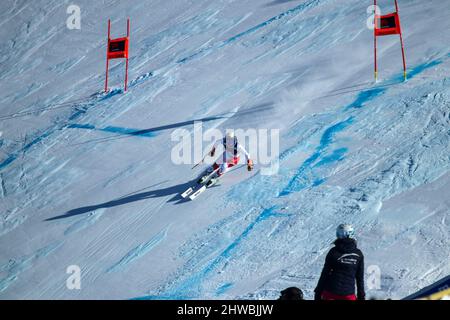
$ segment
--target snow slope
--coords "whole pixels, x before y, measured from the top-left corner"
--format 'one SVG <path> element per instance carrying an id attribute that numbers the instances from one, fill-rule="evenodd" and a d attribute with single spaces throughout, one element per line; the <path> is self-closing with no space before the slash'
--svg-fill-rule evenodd
<path id="1" fill-rule="evenodd" d="M 177 299 L 274 298 L 287 286 L 299 286 L 310 299 L 338 223 L 353 222 L 368 266 L 376 266 L 381 272 L 381 287 L 367 291 L 369 296 L 401 298 L 449 274 L 450 150 L 450 14 L 448 0 L 401 0 L 400 7 L 409 73 L 409 81 L 402 82 L 401 57 L 397 36 L 379 39 L 380 81 L 373 84 L 372 32 L 366 26 L 368 1 L 342 0 L 273 0 L 161 1 L 77 0 L 82 15 L 81 30 L 66 29 L 66 10 L 72 1 L 6 0 L 0 4 L 0 83 L 2 90 L 0 104 L 0 299 Z M 224 178 L 221 186 L 209 190 L 194 202 L 182 201 L 179 195 L 201 171 L 192 171 L 190 165 L 175 165 L 171 160 L 172 132 L 179 128 L 193 131 L 194 121 L 203 121 L 203 129 L 280 129 L 280 170 L 277 175 L 262 175 L 259 166 L 251 174 L 240 168 Z M 106 22 L 111 17 L 113 37 L 124 35 L 127 15 L 131 18 L 130 88 L 126 95 L 121 91 L 124 63 L 114 62 L 111 69 L 111 92 L 103 93 Z M 71 265 L 79 265 L 82 271 L 81 291 L 66 289 L 66 268 Z M 392 11 L 392 3 L 380 0 L 383 12 Z"/>

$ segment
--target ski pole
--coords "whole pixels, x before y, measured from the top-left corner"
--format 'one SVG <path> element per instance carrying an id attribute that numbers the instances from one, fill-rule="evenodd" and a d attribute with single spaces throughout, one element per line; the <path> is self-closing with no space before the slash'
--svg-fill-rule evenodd
<path id="1" fill-rule="evenodd" d="M 202 160 L 191 168 L 192 169 L 196 168 L 198 166 L 203 163 L 207 156 L 208 155 L 205 155 Z"/>

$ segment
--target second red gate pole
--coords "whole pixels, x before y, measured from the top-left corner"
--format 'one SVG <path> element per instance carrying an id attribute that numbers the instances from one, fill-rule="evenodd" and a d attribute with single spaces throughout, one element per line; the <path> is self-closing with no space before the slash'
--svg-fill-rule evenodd
<path id="1" fill-rule="evenodd" d="M 112 21 L 108 20 L 108 39 L 107 50 L 106 67 L 105 87 L 105 92 L 109 91 L 108 90 L 108 82 L 109 58 L 108 53 L 109 55 L 110 37 L 111 26 L 111 22 Z"/>
<path id="2" fill-rule="evenodd" d="M 374 0 L 374 8 L 375 12 L 374 17 L 374 68 L 375 82 L 376 82 L 378 77 L 377 66 L 377 38 L 376 34 L 377 22 L 377 0 Z"/>
<path id="3" fill-rule="evenodd" d="M 126 66 L 125 83 L 124 89 L 125 93 L 127 91 L 128 77 L 129 58 L 129 53 L 127 49 Z M 128 17 L 127 22 L 127 37 L 129 40 L 130 34 L 130 20 Z"/>
<path id="4" fill-rule="evenodd" d="M 129 47 L 130 25 L 130 20 L 128 17 L 127 22 L 127 35 L 126 37 L 111 39 L 111 20 L 108 20 L 108 31 L 107 54 L 106 68 L 105 85 L 105 92 L 109 91 L 108 90 L 109 66 L 109 60 L 114 59 L 126 59 L 126 66 L 125 79 L 124 92 L 126 92 L 128 87 L 128 80 L 129 58 Z"/>
<path id="5" fill-rule="evenodd" d="M 403 38 L 402 34 L 402 30 L 400 28 L 400 39 L 402 52 L 403 66 L 404 71 L 403 76 L 404 74 L 404 79 L 406 82 L 407 78 L 406 63 L 406 62 L 404 46 Z M 395 0 L 396 12 L 397 12 L 399 21 L 400 21 L 400 17 L 399 13 L 398 2 L 399 1 Z M 401 24 L 400 25 L 401 27 Z"/>

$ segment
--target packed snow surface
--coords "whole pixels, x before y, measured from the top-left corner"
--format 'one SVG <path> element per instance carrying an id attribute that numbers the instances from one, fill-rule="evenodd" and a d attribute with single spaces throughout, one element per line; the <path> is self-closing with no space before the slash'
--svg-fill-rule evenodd
<path id="1" fill-rule="evenodd" d="M 354 224 L 358 242 L 366 257 L 366 289 L 369 297 L 400 298 L 450 274 L 450 4 L 448 0 L 399 0 L 409 79 L 404 83 L 399 36 L 378 38 L 379 82 L 373 81 L 373 31 L 367 27 L 369 0 L 158 0 L 122 1 L 2 0 L 0 9 L 0 299 L 276 299 L 283 288 L 297 286 L 311 299 L 326 255 L 334 239 L 336 225 L 345 222 Z M 279 129 L 279 170 L 270 175 L 257 163 L 252 173 L 239 166 L 195 201 L 185 201 L 179 196 L 206 167 L 172 162 L 173 133 L 181 128 L 194 134 L 194 123 L 201 123 L 203 129 Z M 123 93 L 124 61 L 110 62 L 110 91 L 103 94 L 107 23 L 111 17 L 113 38 L 126 34 L 126 17 L 131 19 L 129 91 Z M 73 3 L 81 8 L 81 29 L 69 30 L 67 8 Z M 68 290 L 68 266 L 81 267 L 81 290 Z M 382 14 L 394 11 L 393 1 L 380 0 Z"/>

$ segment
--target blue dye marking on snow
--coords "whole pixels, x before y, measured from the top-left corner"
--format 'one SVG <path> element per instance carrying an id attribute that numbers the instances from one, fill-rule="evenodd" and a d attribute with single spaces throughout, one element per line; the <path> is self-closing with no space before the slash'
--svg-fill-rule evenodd
<path id="1" fill-rule="evenodd" d="M 0 273 L 2 273 L 0 276 L 5 276 L 2 278 L 0 278 L 0 293 L 6 290 L 12 283 L 18 279 L 20 274 L 33 267 L 37 261 L 47 257 L 61 247 L 64 243 L 64 241 L 61 242 L 53 243 L 45 247 L 38 250 L 30 255 L 11 260 L 5 264 L 0 266 Z"/>
<path id="2" fill-rule="evenodd" d="M 336 134 L 342 131 L 348 127 L 349 125 L 353 123 L 354 119 L 353 117 L 348 118 L 348 119 L 338 123 L 332 126 L 325 131 L 320 141 L 320 144 L 318 148 L 320 150 L 322 150 L 329 146 L 333 141 Z"/>
<path id="3" fill-rule="evenodd" d="M 426 70 L 441 64 L 443 61 L 439 59 L 437 60 L 435 60 L 418 65 L 408 72 L 408 78 L 412 78 L 416 76 Z"/>
<path id="4" fill-rule="evenodd" d="M 129 88 L 135 87 L 137 85 L 141 83 L 145 80 L 153 76 L 154 74 L 153 72 L 149 72 L 145 74 L 140 76 L 137 78 L 131 81 L 129 85 Z M 120 89 L 114 89 L 117 90 L 121 90 L 117 93 L 122 93 L 122 90 Z M 115 94 L 117 94 L 116 92 Z"/>
<path id="5" fill-rule="evenodd" d="M 7 158 L 0 163 L 0 170 L 1 170 L 6 167 L 15 160 L 17 159 L 17 154 L 15 153 L 10 155 Z"/>
<path id="6" fill-rule="evenodd" d="M 343 160 L 348 148 L 341 148 L 333 151 L 331 155 L 323 157 L 322 160 L 313 165 L 322 155 L 333 141 L 336 134 L 346 129 L 354 121 L 352 117 L 327 129 L 324 133 L 314 154 L 304 162 L 286 188 L 281 192 L 279 196 L 283 196 L 302 188 L 302 184 L 299 182 L 305 172 L 309 168 L 319 167 L 324 165 Z M 176 292 L 185 292 L 190 289 L 194 288 L 199 289 L 202 281 L 208 274 L 216 268 L 218 264 L 230 257 L 231 253 L 248 235 L 256 225 L 272 216 L 282 216 L 273 212 L 274 207 L 263 211 L 252 224 L 247 227 L 240 236 L 233 241 L 220 255 L 213 260 L 201 271 L 193 275 L 185 281 L 174 290 L 170 290 L 173 294 L 158 296 L 148 296 L 136 299 L 138 300 L 179 299 L 189 299 L 189 297 L 177 295 Z M 374 88 L 360 93 L 354 102 L 349 105 L 346 109 L 362 107 L 366 102 L 375 98 L 384 93 L 386 89 L 380 88 Z M 419 66 L 413 69 L 410 73 L 411 78 L 429 68 L 437 65 L 442 62 L 436 60 Z M 233 284 L 227 283 L 217 289 L 216 294 L 220 295 L 230 288 Z M 234 41 L 248 33 L 254 32 L 258 26 L 227 40 Z M 326 178 L 319 178 L 312 181 L 312 186 L 319 186 L 325 182 Z M 188 61 L 203 52 L 213 48 L 209 48 L 201 51 L 191 56 L 179 61 L 180 63 Z M 450 52 L 447 56 L 450 57 Z"/>
<path id="7" fill-rule="evenodd" d="M 95 96 L 95 100 L 91 101 L 91 102 L 79 104 L 79 105 L 76 104 L 73 106 L 79 108 L 70 116 L 68 120 L 72 121 L 76 119 L 81 115 L 86 113 L 88 108 L 94 106 L 96 103 L 104 101 L 119 94 L 123 93 L 123 89 L 114 89 L 105 93 L 98 94 Z"/>
<path id="8" fill-rule="evenodd" d="M 364 104 L 374 99 L 382 94 L 387 91 L 387 87 L 379 88 L 372 88 L 374 89 L 365 90 L 359 93 L 355 101 L 346 107 L 346 110 L 353 108 L 360 108 L 364 106 Z M 407 75 L 409 79 L 413 78 L 426 70 L 436 66 L 444 62 L 440 59 L 426 62 L 415 67 L 410 70 Z M 391 80 L 386 83 L 391 84 L 400 83 L 404 81 L 403 74 L 395 77 Z"/>
<path id="9" fill-rule="evenodd" d="M 227 259 L 230 258 L 232 251 L 246 238 L 247 238 L 251 231 L 260 223 L 270 218 L 271 217 L 276 215 L 274 212 L 274 207 L 268 209 L 264 209 L 256 219 L 251 223 L 247 227 L 229 246 L 225 248 L 219 256 L 213 260 L 210 264 L 206 266 L 200 274 L 202 279 L 204 277 L 217 267 L 218 264 Z"/>
<path id="10" fill-rule="evenodd" d="M 317 167 L 322 166 L 329 164 L 341 161 L 345 158 L 345 154 L 348 152 L 348 148 L 339 148 L 341 149 L 334 150 L 332 154 L 324 157 L 313 167 Z"/>
<path id="11" fill-rule="evenodd" d="M 20 154 L 22 154 L 30 150 L 34 146 L 39 143 L 52 134 L 57 131 L 67 127 L 65 124 L 60 126 L 56 126 L 48 130 L 30 142 L 20 149 L 8 155 L 6 159 L 0 162 L 0 170 L 4 169 L 18 158 Z M 87 107 L 93 106 L 97 102 L 105 100 L 112 97 L 116 95 L 122 91 L 121 89 L 116 89 L 104 94 L 95 96 L 93 101 L 79 105 L 75 104 L 74 107 L 82 107 L 85 109 L 81 110 L 79 109 L 72 114 L 69 118 L 69 122 L 76 119 L 86 112 Z"/>
<path id="12" fill-rule="evenodd" d="M 321 185 L 326 182 L 326 179 L 324 178 L 320 179 L 313 180 L 315 181 L 312 184 L 313 187 L 317 187 Z"/>
<path id="13" fill-rule="evenodd" d="M 70 121 L 72 121 L 76 119 L 83 114 L 87 112 L 84 110 L 77 110 L 76 112 L 71 115 L 68 119 Z"/>
<path id="14" fill-rule="evenodd" d="M 317 164 L 314 164 L 323 154 L 326 148 L 330 145 L 335 134 L 343 130 L 351 124 L 354 119 L 351 118 L 326 130 L 319 145 L 313 155 L 304 162 L 295 175 L 284 189 L 279 193 L 279 197 L 288 195 L 293 192 L 298 192 L 311 185 L 308 181 L 308 176 L 313 168 L 324 165 L 344 160 L 344 155 L 349 151 L 345 148 L 335 150 L 332 155 L 323 157 Z M 350 109 L 363 107 L 368 102 L 382 95 L 388 88 L 372 88 L 374 89 L 365 90 L 359 93 L 355 100 L 345 108 L 346 111 Z M 410 79 L 416 76 L 426 70 L 436 66 L 444 62 L 440 59 L 439 59 L 421 64 L 412 69 L 409 73 L 409 77 Z M 399 76 L 392 80 L 394 83 L 403 79 L 403 76 Z M 313 181 L 312 186 L 316 186 Z"/>
<path id="15" fill-rule="evenodd" d="M 217 257 L 212 260 L 200 271 L 191 276 L 175 288 L 170 290 L 161 296 L 150 296 L 138 298 L 136 299 L 145 300 L 151 300 L 152 298 L 157 299 L 162 297 L 166 298 L 175 299 L 179 298 L 181 292 L 186 293 L 186 292 L 199 291 L 202 281 L 220 264 L 230 259 L 233 252 L 249 235 L 256 226 L 272 217 L 286 217 L 286 214 L 280 214 L 275 212 L 275 207 L 270 207 L 272 208 L 265 209 L 259 214 L 253 222 L 249 224 L 241 234 L 220 253 Z M 189 299 L 195 298 L 194 296 L 190 296 Z"/>
<path id="16" fill-rule="evenodd" d="M 46 138 L 51 134 L 54 132 L 50 130 L 39 136 L 37 137 L 33 140 L 27 144 L 21 149 L 20 150 L 9 155 L 5 160 L 0 163 L 0 170 L 4 169 L 6 167 L 18 158 L 20 154 L 26 152 L 32 148 L 32 147 L 40 142 Z"/>
<path id="17" fill-rule="evenodd" d="M 130 251 L 118 262 L 109 268 L 106 272 L 108 273 L 115 272 L 121 270 L 127 266 L 131 263 L 143 256 L 149 252 L 162 242 L 166 238 L 169 227 L 162 231 L 153 237 L 147 242 L 140 245 L 136 247 Z"/>
<path id="18" fill-rule="evenodd" d="M 67 126 L 69 127 L 67 128 L 74 129 L 85 129 L 94 130 L 96 129 L 94 125 L 84 124 L 71 124 Z"/>
<path id="19" fill-rule="evenodd" d="M 123 93 L 123 89 L 114 89 L 105 93 L 100 96 L 98 101 L 103 101 L 108 99 L 116 95 Z"/>
<path id="20" fill-rule="evenodd" d="M 203 54 L 206 54 L 216 49 L 219 49 L 224 47 L 235 42 L 245 36 L 252 34 L 261 29 L 271 24 L 276 21 L 292 15 L 298 14 L 306 9 L 314 7 L 320 4 L 321 0 L 312 0 L 301 4 L 297 6 L 267 20 L 251 28 L 225 40 L 219 43 L 202 49 L 188 56 L 177 61 L 180 64 L 185 63 Z"/>
<path id="21" fill-rule="evenodd" d="M 219 287 L 216 291 L 216 295 L 219 296 L 223 294 L 231 288 L 233 287 L 233 284 L 231 283 L 227 283 Z"/>
<path id="22" fill-rule="evenodd" d="M 346 110 L 353 108 L 360 108 L 366 103 L 371 100 L 372 100 L 380 95 L 386 91 L 386 88 L 373 88 L 375 89 L 371 89 L 360 92 L 357 97 L 356 100 L 347 107 Z"/>
<path id="23" fill-rule="evenodd" d="M 299 192 L 308 186 L 308 174 L 310 174 L 312 169 L 316 166 L 328 164 L 333 161 L 342 160 L 343 156 L 347 150 L 345 148 L 339 149 L 330 156 L 329 155 L 315 165 L 316 161 L 322 157 L 328 148 L 333 142 L 336 134 L 344 130 L 353 123 L 354 119 L 355 118 L 351 117 L 346 120 L 338 123 L 325 130 L 321 138 L 320 143 L 313 154 L 307 159 L 303 163 L 297 171 L 293 178 L 289 182 L 287 186 L 279 193 L 279 197 L 288 195 L 294 192 Z"/>

